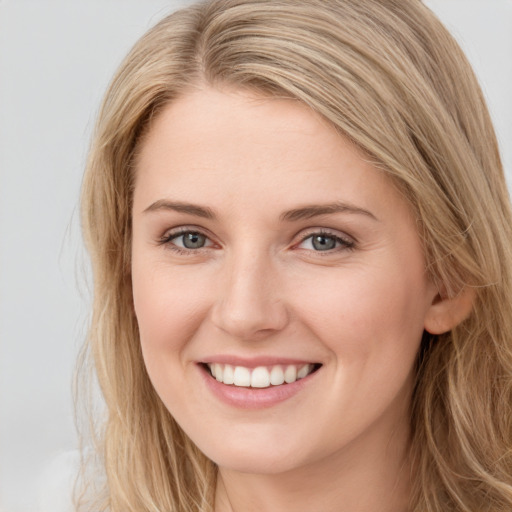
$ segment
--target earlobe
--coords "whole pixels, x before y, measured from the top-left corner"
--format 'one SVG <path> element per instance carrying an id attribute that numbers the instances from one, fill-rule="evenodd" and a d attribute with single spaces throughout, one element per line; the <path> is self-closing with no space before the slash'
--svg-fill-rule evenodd
<path id="1" fill-rule="evenodd" d="M 466 287 L 453 297 L 444 297 L 439 293 L 435 298 L 426 314 L 424 326 L 425 330 L 431 334 L 437 335 L 445 333 L 453 329 L 468 317 L 472 310 L 475 297 L 475 292 L 474 288 Z"/>

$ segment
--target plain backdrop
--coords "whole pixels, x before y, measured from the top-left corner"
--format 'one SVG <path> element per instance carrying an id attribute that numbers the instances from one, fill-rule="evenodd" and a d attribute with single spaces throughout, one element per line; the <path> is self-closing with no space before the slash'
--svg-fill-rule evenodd
<path id="1" fill-rule="evenodd" d="M 81 245 L 78 212 L 79 189 L 91 130 L 102 94 L 117 65 L 138 37 L 165 14 L 190 1 L 164 0 L 0 0 L 0 512 L 61 512 L 69 510 L 68 488 L 76 458 L 77 441 L 74 428 L 71 386 L 75 357 L 84 337 L 91 291 L 86 286 L 87 260 Z M 509 178 L 512 184 L 512 0 L 428 0 L 430 4 L 462 44 L 480 77 L 495 122 Z"/>

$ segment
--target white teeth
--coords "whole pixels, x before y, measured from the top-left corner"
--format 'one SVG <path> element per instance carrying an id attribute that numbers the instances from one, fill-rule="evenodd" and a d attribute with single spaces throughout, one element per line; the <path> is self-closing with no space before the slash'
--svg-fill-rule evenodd
<path id="1" fill-rule="evenodd" d="M 285 382 L 283 370 L 281 366 L 274 366 L 271 371 L 270 374 L 270 383 L 273 385 L 280 385 L 284 383 Z"/>
<path id="2" fill-rule="evenodd" d="M 241 387 L 266 388 L 270 386 L 277 386 L 285 383 L 290 384 L 309 375 L 314 369 L 314 364 L 296 365 L 288 365 L 284 368 L 280 365 L 275 365 L 271 367 L 266 367 L 262 366 L 251 369 L 241 366 L 224 365 L 219 363 L 209 364 L 208 365 L 212 375 L 216 380 L 225 384 Z"/>
<path id="3" fill-rule="evenodd" d="M 297 370 L 295 366 L 289 365 L 286 369 L 284 373 L 284 378 L 286 383 L 292 383 L 296 381 L 297 379 Z"/>
<path id="4" fill-rule="evenodd" d="M 250 387 L 251 383 L 251 372 L 248 368 L 237 366 L 234 370 L 234 380 L 233 384 L 236 386 L 245 387 Z"/>
<path id="5" fill-rule="evenodd" d="M 301 367 L 297 373 L 297 379 L 301 379 L 307 376 L 310 370 L 309 369 L 310 365 L 305 365 Z"/>
<path id="6" fill-rule="evenodd" d="M 224 369 L 223 380 L 224 384 L 230 384 L 228 385 L 234 384 L 234 368 L 230 365 L 225 365 Z"/>
<path id="7" fill-rule="evenodd" d="M 223 369 L 221 364 L 215 364 L 214 367 L 214 373 L 215 377 L 219 382 L 223 382 Z"/>
<path id="8" fill-rule="evenodd" d="M 251 387 L 262 388 L 269 387 L 270 383 L 270 375 L 266 367 L 258 367 L 253 370 L 251 376 Z"/>

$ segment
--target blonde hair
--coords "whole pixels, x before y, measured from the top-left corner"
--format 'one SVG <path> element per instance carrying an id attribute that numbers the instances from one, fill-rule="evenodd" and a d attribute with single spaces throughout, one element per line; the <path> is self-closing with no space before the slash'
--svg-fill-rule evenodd
<path id="1" fill-rule="evenodd" d="M 360 147 L 372 162 L 395 180 L 415 213 L 431 277 L 445 296 L 453 296 L 470 286 L 477 293 L 471 316 L 449 333 L 439 336 L 425 334 L 419 359 L 411 412 L 411 449 L 414 465 L 411 511 L 503 512 L 512 510 L 512 251 L 512 216 L 494 131 L 478 83 L 462 51 L 434 15 L 418 0 L 212 0 L 179 11 L 163 19 L 135 45 L 114 78 L 102 106 L 84 179 L 82 209 L 83 229 L 94 272 L 94 308 L 87 345 L 107 407 L 107 416 L 96 441 L 106 472 L 106 485 L 94 507 L 115 512 L 169 511 L 184 512 L 212 510 L 216 472 L 214 465 L 197 449 L 168 413 L 151 385 L 143 363 L 132 303 L 130 268 L 131 208 L 135 151 L 150 122 L 163 107 L 199 83 L 226 84 L 301 101 L 326 118 L 341 133 Z"/>

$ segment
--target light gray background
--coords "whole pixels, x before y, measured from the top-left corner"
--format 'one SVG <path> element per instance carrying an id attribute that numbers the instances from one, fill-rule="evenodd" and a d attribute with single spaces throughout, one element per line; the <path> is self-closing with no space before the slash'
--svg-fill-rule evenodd
<path id="1" fill-rule="evenodd" d="M 73 423 L 71 384 L 75 356 L 83 338 L 88 311 L 89 293 L 84 283 L 86 260 L 81 247 L 78 217 L 78 195 L 89 137 L 101 96 L 114 70 L 137 37 L 169 11 L 191 2 L 183 0 L 0 0 L 0 512 L 57 512 L 67 510 L 69 501 L 64 491 L 75 457 L 77 443 Z M 495 122 L 509 176 L 512 183 L 512 0 L 428 0 L 466 50 L 483 84 Z"/>

